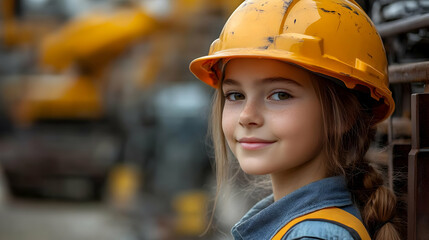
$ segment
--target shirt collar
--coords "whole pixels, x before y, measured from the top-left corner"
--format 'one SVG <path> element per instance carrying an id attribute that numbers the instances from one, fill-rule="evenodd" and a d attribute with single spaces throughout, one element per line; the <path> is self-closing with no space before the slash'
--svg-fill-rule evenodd
<path id="1" fill-rule="evenodd" d="M 320 209 L 328 207 L 342 207 L 353 204 L 351 199 L 351 195 L 347 188 L 345 180 L 343 176 L 337 176 L 320 180 L 309 184 L 289 194 L 275 202 L 272 194 L 262 200 L 249 210 L 247 214 L 233 227 L 231 231 L 235 239 L 261 239 L 269 239 L 283 226 L 288 222 L 295 218 Z"/>

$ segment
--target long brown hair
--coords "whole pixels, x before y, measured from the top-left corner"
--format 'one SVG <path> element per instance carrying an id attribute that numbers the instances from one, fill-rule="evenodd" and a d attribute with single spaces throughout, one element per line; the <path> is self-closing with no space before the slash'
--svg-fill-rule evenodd
<path id="1" fill-rule="evenodd" d="M 328 169 L 332 175 L 344 174 L 346 178 L 349 190 L 352 194 L 354 201 L 359 208 L 365 225 L 373 239 L 392 240 L 400 239 L 396 224 L 397 220 L 395 215 L 396 203 L 396 197 L 392 190 L 384 185 L 384 177 L 375 164 L 370 162 L 365 156 L 375 135 L 376 130 L 372 123 L 372 100 L 365 94 L 354 92 L 343 87 L 332 81 L 319 76 L 315 76 L 314 86 L 320 100 L 322 108 L 325 139 L 325 149 L 327 156 L 331 157 Z"/>
<path id="2" fill-rule="evenodd" d="M 384 179 L 378 168 L 364 157 L 375 134 L 375 129 L 372 123 L 371 109 L 362 104 L 362 99 L 351 91 L 326 78 L 314 75 L 313 80 L 314 86 L 322 107 L 325 145 L 324 150 L 332 161 L 327 163 L 329 175 L 345 175 L 348 187 L 353 197 L 355 204 L 359 207 L 364 223 L 373 239 L 384 240 L 393 240 L 400 239 L 395 222 L 396 195 L 384 184 Z M 226 142 L 222 129 L 222 113 L 225 100 L 222 91 L 218 90 L 215 94 L 213 102 L 211 124 L 211 133 L 215 150 L 217 185 L 217 196 L 224 183 L 229 180 L 231 163 L 228 158 Z"/>

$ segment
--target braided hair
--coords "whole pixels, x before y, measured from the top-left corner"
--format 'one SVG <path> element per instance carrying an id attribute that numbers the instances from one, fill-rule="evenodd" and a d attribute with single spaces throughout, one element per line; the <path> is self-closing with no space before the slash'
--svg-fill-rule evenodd
<path id="1" fill-rule="evenodd" d="M 333 81 L 320 76 L 314 76 L 314 82 L 315 88 L 322 106 L 322 115 L 324 127 L 324 135 L 326 142 L 324 152 L 333 159 L 328 164 L 328 172 L 332 175 L 345 175 L 349 191 L 352 193 L 355 204 L 359 207 L 364 223 L 373 239 L 380 240 L 393 240 L 400 239 L 396 224 L 395 212 L 396 206 L 396 197 L 392 190 L 385 186 L 383 176 L 375 164 L 370 162 L 365 156 L 374 137 L 376 132 L 372 122 L 372 117 L 371 108 L 367 107 L 368 99 L 363 95 L 345 88 L 339 85 Z"/>

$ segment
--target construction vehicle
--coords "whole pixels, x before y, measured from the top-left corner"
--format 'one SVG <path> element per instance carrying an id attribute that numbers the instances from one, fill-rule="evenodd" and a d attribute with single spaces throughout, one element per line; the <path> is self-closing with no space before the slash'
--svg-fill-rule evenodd
<path id="1" fill-rule="evenodd" d="M 4 81 L 4 96 L 9 96 L 9 114 L 19 134 L 14 134 L 8 138 L 8 145 L 2 152 L 2 164 L 12 190 L 15 194 L 24 194 L 36 196 L 82 199 L 102 198 L 103 188 L 110 170 L 120 157 L 122 134 L 108 114 L 104 97 L 107 83 L 103 81 L 103 75 L 117 57 L 156 29 L 157 23 L 140 8 L 130 5 L 123 5 L 108 11 L 92 13 L 71 21 L 58 30 L 46 35 L 41 42 L 40 55 L 40 65 L 50 69 L 41 70 L 42 74 L 10 77 L 8 81 Z M 6 14 L 5 23 L 9 26 L 5 31 L 4 44 L 10 46 L 24 42 L 18 33 L 26 31 L 21 27 L 15 25 L 15 19 Z M 8 1 L 4 3 L 11 5 L 17 1 Z"/>

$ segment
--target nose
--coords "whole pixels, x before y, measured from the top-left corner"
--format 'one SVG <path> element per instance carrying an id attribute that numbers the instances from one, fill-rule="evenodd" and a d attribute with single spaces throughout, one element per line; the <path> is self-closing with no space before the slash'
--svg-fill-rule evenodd
<path id="1" fill-rule="evenodd" d="M 242 110 L 240 114 L 239 123 L 241 126 L 246 127 L 258 127 L 262 125 L 264 121 L 264 120 L 261 107 L 256 102 L 252 101 L 247 101 Z"/>

